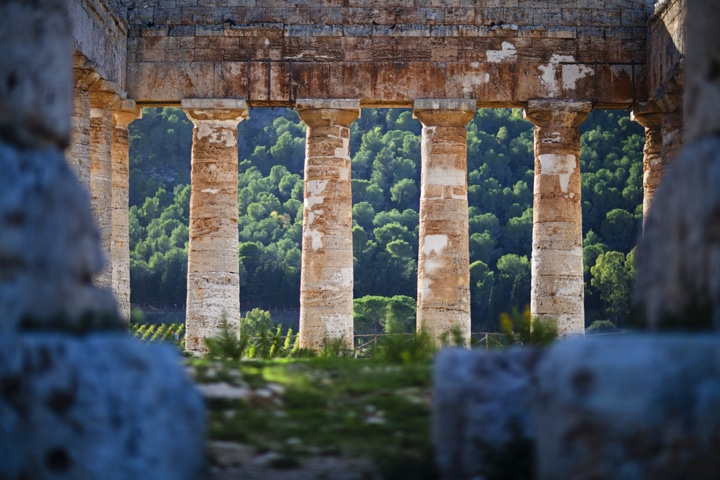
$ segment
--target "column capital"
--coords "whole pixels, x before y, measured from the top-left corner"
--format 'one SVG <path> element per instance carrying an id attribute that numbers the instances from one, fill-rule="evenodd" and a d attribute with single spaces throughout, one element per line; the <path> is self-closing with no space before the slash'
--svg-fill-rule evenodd
<path id="1" fill-rule="evenodd" d="M 136 104 L 134 100 L 122 99 L 117 101 L 112 105 L 111 109 L 116 125 L 125 128 L 127 128 L 134 120 L 142 118 L 142 109 Z"/>
<path id="2" fill-rule="evenodd" d="M 663 113 L 669 113 L 683 110 L 683 91 L 673 87 L 672 89 L 668 89 L 659 93 L 654 99 L 655 103 L 660 107 Z"/>
<path id="3" fill-rule="evenodd" d="M 81 53 L 76 51 L 73 55 L 72 60 L 73 79 L 75 83 L 75 88 L 85 90 L 89 90 L 91 86 L 101 78 L 100 74 L 96 71 L 96 66 L 91 62 Z"/>
<path id="4" fill-rule="evenodd" d="M 248 117 L 249 112 L 247 102 L 243 99 L 181 99 L 181 106 L 189 120 L 195 125 L 205 122 L 238 123 Z"/>
<path id="5" fill-rule="evenodd" d="M 474 116 L 476 112 L 476 101 L 473 99 L 415 99 L 413 107 L 413 117 L 417 119 L 425 126 L 465 126 Z"/>
<path id="6" fill-rule="evenodd" d="M 113 82 L 100 79 L 93 83 L 90 89 L 90 104 L 91 108 L 108 109 L 123 97 L 122 96 L 119 86 Z"/>
<path id="7" fill-rule="evenodd" d="M 95 82 L 96 82 L 100 79 L 100 75 L 92 69 L 83 67 L 73 67 L 73 75 L 74 87 L 83 90 L 89 90 Z"/>
<path id="8" fill-rule="evenodd" d="M 656 103 L 651 101 L 652 102 L 643 102 L 634 105 L 631 111 L 631 120 L 637 122 L 642 126 L 646 128 L 653 128 L 658 129 L 661 127 L 663 114 L 661 108 Z"/>
<path id="9" fill-rule="evenodd" d="M 592 103 L 588 101 L 575 101 L 548 99 L 541 99 L 539 100 L 529 100 L 527 105 L 523 112 L 525 120 L 526 119 L 538 127 L 577 127 L 585 120 L 592 109 Z"/>
<path id="10" fill-rule="evenodd" d="M 359 99 L 297 99 L 296 106 L 298 114 L 304 123 L 311 127 L 315 127 L 327 125 L 340 125 L 348 128 L 361 114 Z"/>

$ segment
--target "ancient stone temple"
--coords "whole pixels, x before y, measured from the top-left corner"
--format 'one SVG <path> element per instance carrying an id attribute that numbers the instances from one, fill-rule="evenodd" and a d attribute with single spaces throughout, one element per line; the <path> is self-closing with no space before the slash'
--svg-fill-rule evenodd
<path id="1" fill-rule="evenodd" d="M 301 345 L 316 348 L 325 337 L 352 339 L 352 260 L 349 128 L 364 107 L 410 107 L 423 126 L 421 202 L 418 274 L 418 326 L 437 334 L 454 326 L 470 333 L 465 125 L 479 107 L 523 108 L 527 119 L 535 125 L 535 174 L 531 309 L 536 318 L 557 319 L 563 335 L 584 331 L 579 136 L 578 127 L 593 108 L 627 109 L 646 129 L 645 167 L 646 208 L 663 171 L 682 144 L 684 28 L 684 0 L 580 0 L 569 2 L 514 0 L 266 0 L 68 0 L 73 24 L 74 72 L 73 136 L 66 154 L 79 179 L 91 193 L 106 262 L 95 283 L 115 292 L 124 315 L 129 316 L 127 209 L 127 125 L 140 114 L 139 107 L 180 106 L 194 123 L 187 316 L 188 349 L 202 350 L 202 338 L 217 331 L 223 311 L 231 324 L 239 318 L 239 303 L 235 190 L 237 163 L 237 124 L 255 107 L 296 107 L 307 128 L 301 288 Z"/>

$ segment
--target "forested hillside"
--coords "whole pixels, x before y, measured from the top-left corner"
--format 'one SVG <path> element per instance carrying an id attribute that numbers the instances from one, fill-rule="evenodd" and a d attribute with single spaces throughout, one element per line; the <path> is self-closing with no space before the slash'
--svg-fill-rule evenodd
<path id="1" fill-rule="evenodd" d="M 520 110 L 483 109 L 468 126 L 468 162 L 472 311 L 474 330 L 495 329 L 499 313 L 529 304 L 533 171 L 533 129 Z M 260 305 L 264 307 L 298 307 L 301 256 L 304 142 L 304 126 L 294 110 L 255 109 L 239 127 L 239 258 L 241 266 L 241 302 L 243 310 Z M 353 124 L 351 144 L 355 267 L 355 298 L 367 296 L 415 296 L 416 285 L 419 190 L 420 126 L 409 110 L 363 109 L 361 118 Z M 643 130 L 623 111 L 594 111 L 582 126 L 582 150 L 583 220 L 587 322 L 605 318 L 621 325 L 627 321 L 633 272 L 632 250 L 641 225 Z M 190 157 L 192 126 L 179 109 L 144 109 L 143 118 L 131 124 L 131 205 L 130 214 L 132 302 L 147 305 L 183 305 L 186 293 Z"/>

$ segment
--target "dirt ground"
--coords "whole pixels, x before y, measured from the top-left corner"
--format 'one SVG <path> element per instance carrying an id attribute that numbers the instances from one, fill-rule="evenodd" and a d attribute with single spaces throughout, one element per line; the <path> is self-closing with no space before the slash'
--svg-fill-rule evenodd
<path id="1" fill-rule="evenodd" d="M 374 468 L 368 460 L 342 457 L 317 456 L 301 459 L 300 465 L 283 465 L 276 453 L 256 453 L 252 447 L 236 443 L 216 441 L 210 443 L 209 453 L 211 460 L 207 480 L 373 480 L 381 478 L 373 472 Z"/>

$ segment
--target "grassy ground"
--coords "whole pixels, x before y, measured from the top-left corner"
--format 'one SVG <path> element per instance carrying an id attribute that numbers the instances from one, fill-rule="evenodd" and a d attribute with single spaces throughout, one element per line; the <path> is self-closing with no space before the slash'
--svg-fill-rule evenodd
<path id="1" fill-rule="evenodd" d="M 291 470 L 299 469 L 319 457 L 368 459 L 364 466 L 356 466 L 355 478 L 412 479 L 437 479 L 430 439 L 430 365 L 428 361 L 407 365 L 390 364 L 376 360 L 344 358 L 314 358 L 305 360 L 273 360 L 213 361 L 206 359 L 188 359 L 188 370 L 208 400 L 209 414 L 209 436 L 212 441 L 231 442 L 249 448 L 262 457 L 270 468 Z M 296 478 L 332 478 L 320 475 Z"/>

